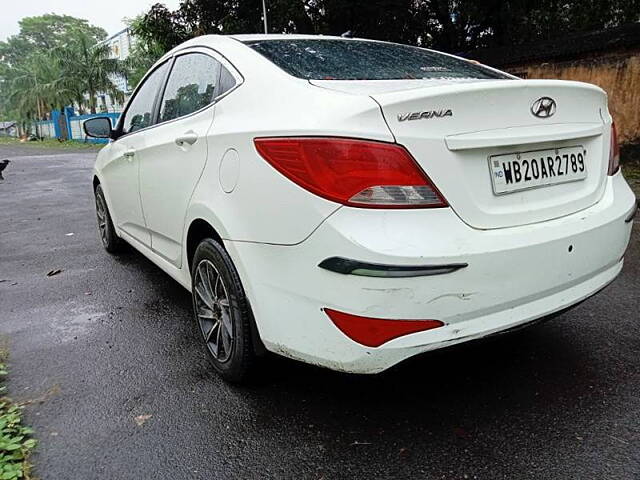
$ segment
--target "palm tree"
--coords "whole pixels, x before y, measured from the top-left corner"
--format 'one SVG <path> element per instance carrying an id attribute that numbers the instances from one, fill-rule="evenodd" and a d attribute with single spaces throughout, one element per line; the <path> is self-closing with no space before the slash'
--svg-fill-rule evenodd
<path id="1" fill-rule="evenodd" d="M 105 93 L 120 101 L 124 100 L 124 94 L 113 84 L 112 77 L 126 73 L 124 63 L 110 57 L 109 46 L 102 44 L 95 44 L 95 40 L 82 32 L 76 32 L 69 44 L 47 51 L 36 51 L 11 64 L 3 64 L 0 73 L 1 106 L 5 115 L 10 112 L 22 123 L 30 123 L 34 120 L 42 120 L 51 109 L 62 109 L 66 105 L 76 102 L 81 110 L 87 103 L 91 113 L 96 113 L 97 93 Z"/>
<path id="2" fill-rule="evenodd" d="M 42 120 L 49 109 L 62 107 L 71 100 L 71 92 L 64 84 L 63 70 L 58 58 L 50 52 L 37 52 L 32 54 L 13 68 L 6 82 L 8 86 L 7 100 L 17 111 L 22 112 L 27 116 Z"/>
<path id="3" fill-rule="evenodd" d="M 84 94 L 88 95 L 89 108 L 91 113 L 96 113 L 97 94 L 101 92 L 109 94 L 113 98 L 119 101 L 124 100 L 124 95 L 112 81 L 113 76 L 126 74 L 126 70 L 120 60 L 112 58 L 108 44 L 95 44 L 93 39 L 79 31 L 72 43 L 56 51 L 56 55 L 61 59 L 63 67 L 64 83 L 67 91 L 74 92 L 74 100 L 78 101 Z"/>

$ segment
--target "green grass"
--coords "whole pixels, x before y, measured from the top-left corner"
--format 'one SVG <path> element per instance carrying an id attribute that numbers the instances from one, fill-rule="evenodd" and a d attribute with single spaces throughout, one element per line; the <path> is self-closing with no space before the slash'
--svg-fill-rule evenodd
<path id="1" fill-rule="evenodd" d="M 640 164 L 634 163 L 636 164 L 623 164 L 622 167 L 624 175 L 627 179 L 636 180 L 640 180 Z"/>
<path id="2" fill-rule="evenodd" d="M 36 445 L 36 441 L 32 436 L 34 431 L 30 428 L 22 425 L 22 407 L 4 396 L 0 398 L 0 480 L 23 479 L 27 480 L 32 479 L 31 472 L 32 468 L 28 458 Z M 5 384 L 7 375 L 5 360 L 7 354 L 2 351 L 0 355 L 0 394 L 4 394 L 6 390 Z"/>
<path id="3" fill-rule="evenodd" d="M 636 196 L 640 198 L 640 162 L 629 162 L 621 164 L 622 171 L 625 178 L 636 195 Z"/>
<path id="4" fill-rule="evenodd" d="M 99 150 L 103 145 L 98 144 L 86 143 L 77 140 L 59 141 L 56 139 L 48 139 L 24 142 L 22 142 L 15 138 L 9 137 L 0 137 L 0 145 L 23 146 L 30 148 L 40 148 L 68 150 Z"/>

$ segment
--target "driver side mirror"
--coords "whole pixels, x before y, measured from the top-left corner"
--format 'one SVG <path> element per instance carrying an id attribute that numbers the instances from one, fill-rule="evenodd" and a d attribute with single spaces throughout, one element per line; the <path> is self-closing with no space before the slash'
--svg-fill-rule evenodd
<path id="1" fill-rule="evenodd" d="M 87 136 L 95 138 L 112 138 L 112 131 L 113 131 L 110 119 L 107 117 L 97 117 L 86 120 L 83 125 L 84 131 Z"/>

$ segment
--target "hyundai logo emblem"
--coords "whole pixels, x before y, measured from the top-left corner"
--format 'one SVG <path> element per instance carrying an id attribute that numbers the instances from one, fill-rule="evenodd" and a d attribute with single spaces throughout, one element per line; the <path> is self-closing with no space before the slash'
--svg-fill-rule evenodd
<path id="1" fill-rule="evenodd" d="M 547 118 L 553 116 L 556 110 L 556 102 L 552 98 L 548 97 L 541 97 L 532 104 L 531 111 L 534 116 L 541 118 Z"/>

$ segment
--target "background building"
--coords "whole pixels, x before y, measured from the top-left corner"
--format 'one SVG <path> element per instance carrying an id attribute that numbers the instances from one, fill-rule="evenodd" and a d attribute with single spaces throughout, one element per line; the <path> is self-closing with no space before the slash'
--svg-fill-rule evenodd
<path id="1" fill-rule="evenodd" d="M 111 58 L 115 58 L 123 61 L 128 58 L 132 45 L 132 37 L 129 29 L 125 28 L 100 43 L 99 45 L 108 45 L 111 52 Z M 98 111 L 105 112 L 121 112 L 124 105 L 118 102 L 109 95 L 101 92 L 98 96 Z M 126 77 L 121 75 L 118 75 L 111 78 L 116 87 L 125 94 L 125 103 L 130 95 L 131 89 Z"/>

